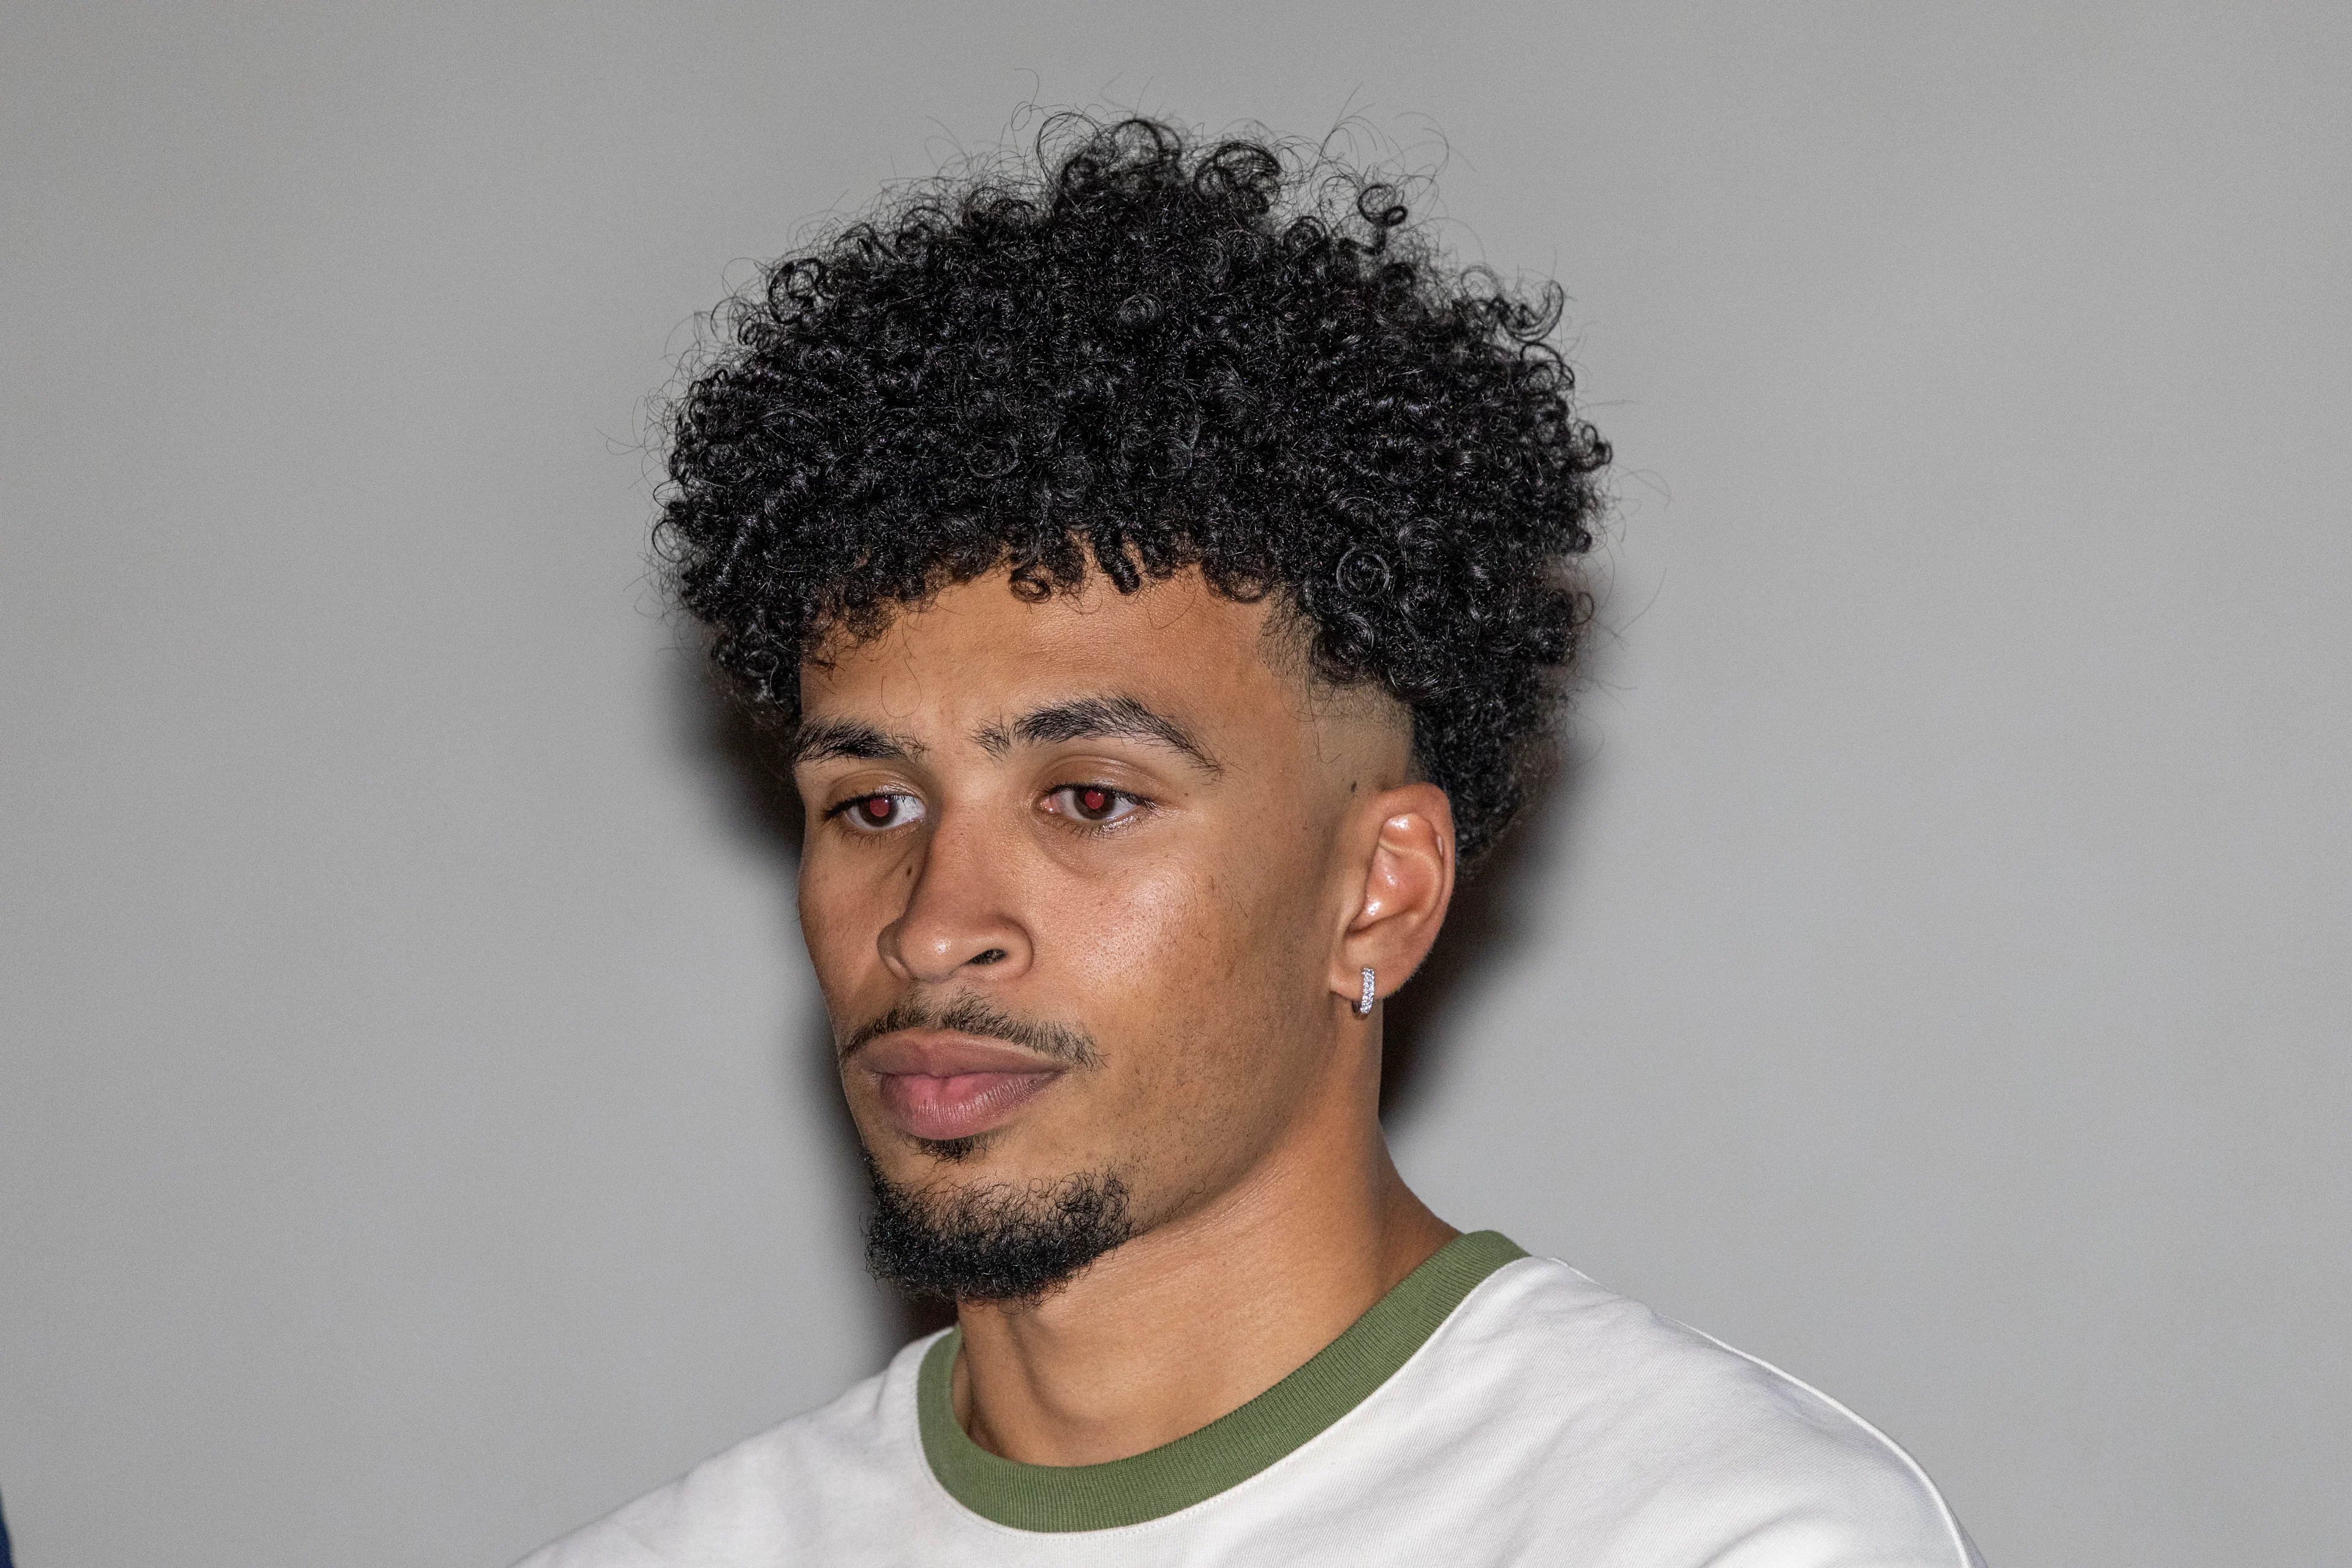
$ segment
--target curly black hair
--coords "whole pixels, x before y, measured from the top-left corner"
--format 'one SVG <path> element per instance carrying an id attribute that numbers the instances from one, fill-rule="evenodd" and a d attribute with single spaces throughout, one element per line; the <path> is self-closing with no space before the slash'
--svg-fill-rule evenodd
<path id="1" fill-rule="evenodd" d="M 1264 140 L 1204 141 L 1150 119 L 1105 124 L 1066 115 L 1050 121 L 1032 161 L 929 182 L 763 270 L 760 286 L 720 308 L 716 342 L 668 411 L 668 473 L 656 539 L 676 600 L 709 627 L 711 659 L 743 696 L 790 723 L 798 721 L 799 670 L 832 637 L 866 637 L 946 586 L 1009 567 L 1014 590 L 1034 597 L 1076 589 L 1096 570 L 1122 591 L 1195 567 L 1213 591 L 1242 601 L 1275 595 L 1299 620 L 1317 676 L 1343 688 L 1373 683 L 1411 710 L 1416 765 L 1452 799 L 1462 862 L 1474 864 L 1521 807 L 1550 754 L 1554 713 L 1591 601 L 1575 567 L 1591 543 L 1609 447 L 1572 407 L 1573 374 L 1548 340 L 1561 316 L 1558 285 L 1515 292 L 1485 269 L 1451 267 L 1391 184 Z"/>

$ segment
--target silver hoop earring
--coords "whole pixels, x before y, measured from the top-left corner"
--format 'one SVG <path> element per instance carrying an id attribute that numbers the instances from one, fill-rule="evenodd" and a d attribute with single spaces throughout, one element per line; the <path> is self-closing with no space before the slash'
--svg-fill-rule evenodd
<path id="1" fill-rule="evenodd" d="M 1372 1009 L 1376 997 L 1376 973 L 1374 968 L 1367 966 L 1361 970 L 1361 998 L 1353 1005 L 1353 1011 L 1358 1017 L 1368 1016 Z"/>

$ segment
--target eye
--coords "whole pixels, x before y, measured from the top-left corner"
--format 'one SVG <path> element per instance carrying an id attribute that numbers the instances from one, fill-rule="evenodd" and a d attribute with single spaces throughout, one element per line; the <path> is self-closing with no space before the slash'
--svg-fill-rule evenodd
<path id="1" fill-rule="evenodd" d="M 910 795 L 894 792 L 877 792 L 851 798 L 834 806 L 826 815 L 842 819 L 858 832 L 877 833 L 920 820 L 924 814 L 921 801 Z"/>
<path id="2" fill-rule="evenodd" d="M 1145 804 L 1139 796 L 1101 784 L 1081 784 L 1060 786 L 1046 796 L 1047 809 L 1082 824 L 1097 827 L 1126 820 L 1139 812 Z"/>

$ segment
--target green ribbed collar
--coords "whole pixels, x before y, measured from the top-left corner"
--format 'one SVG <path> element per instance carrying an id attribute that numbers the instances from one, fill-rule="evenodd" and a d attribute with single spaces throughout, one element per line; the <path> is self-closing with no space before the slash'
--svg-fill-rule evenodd
<path id="1" fill-rule="evenodd" d="M 1314 1357 L 1258 1397 L 1192 1434 L 1129 1458 L 1077 1467 L 1038 1466 L 1003 1458 L 976 1445 L 954 1417 L 950 1377 L 961 1343 L 960 1331 L 950 1331 L 927 1352 L 919 1371 L 917 1397 L 922 1445 L 932 1471 L 948 1491 L 968 1508 L 996 1523 L 1031 1531 L 1062 1532 L 1110 1529 L 1156 1519 L 1198 1503 L 1255 1475 L 1305 1444 L 1365 1399 L 1407 1361 L 1471 1291 L 1493 1271 L 1528 1254 L 1497 1232 L 1486 1231 L 1459 1236 L 1416 1268 Z"/>

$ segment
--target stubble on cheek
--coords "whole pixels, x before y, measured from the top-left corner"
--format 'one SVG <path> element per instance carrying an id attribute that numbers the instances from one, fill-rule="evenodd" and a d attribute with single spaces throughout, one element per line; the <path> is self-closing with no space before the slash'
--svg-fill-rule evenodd
<path id="1" fill-rule="evenodd" d="M 1302 959 L 1298 928 L 1282 901 L 1245 880 L 1207 879 L 1181 918 L 1168 921 L 1157 963 L 1139 966 L 1121 1023 L 1121 1052 L 1132 1064 L 1103 1130 L 1106 1147 L 1121 1147 L 1138 1228 L 1144 1230 L 1194 1211 L 1239 1181 L 1278 1136 L 1310 1068 L 1302 1057 Z"/>

